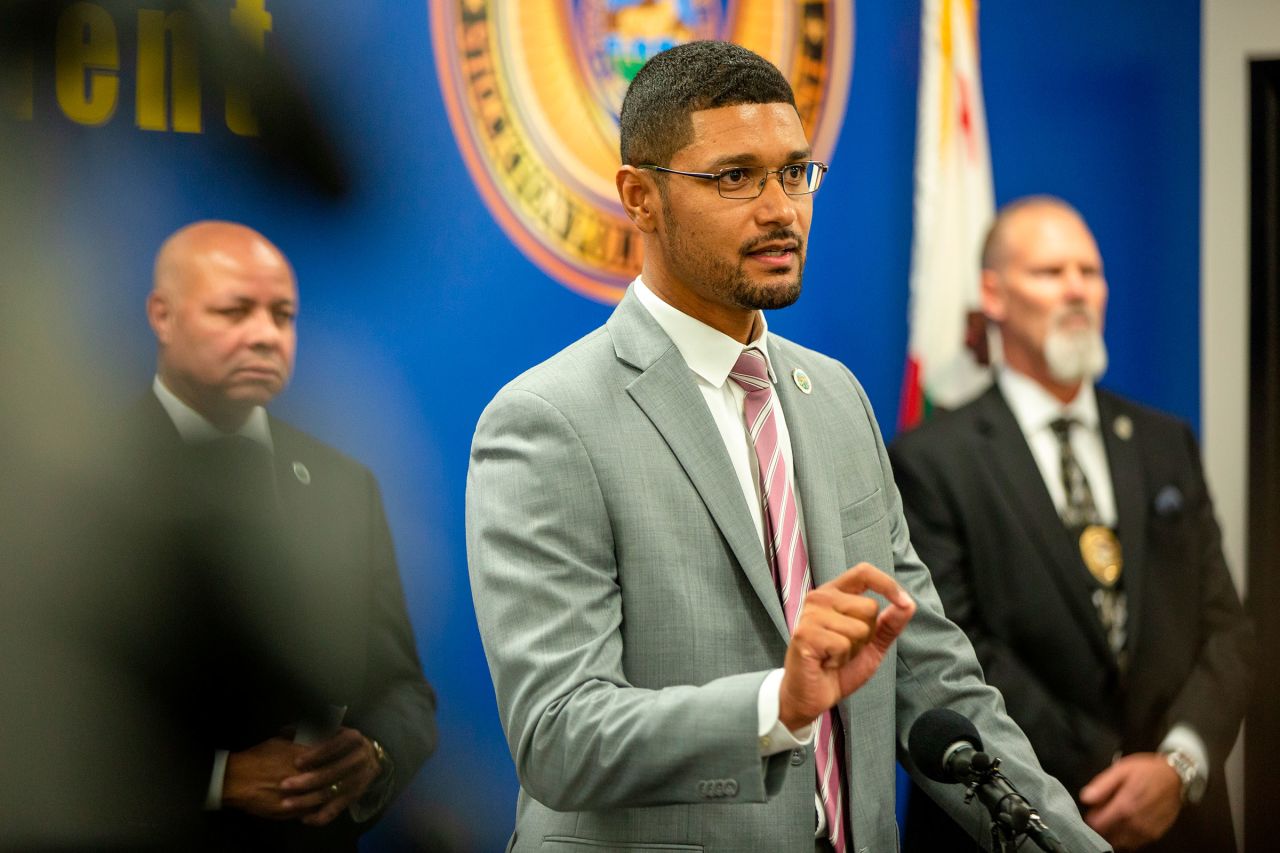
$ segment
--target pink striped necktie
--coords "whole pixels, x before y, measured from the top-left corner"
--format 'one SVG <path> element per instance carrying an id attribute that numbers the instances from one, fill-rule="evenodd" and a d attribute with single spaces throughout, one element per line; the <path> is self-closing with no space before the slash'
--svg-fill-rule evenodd
<path id="1" fill-rule="evenodd" d="M 782 452 L 775 409 L 776 400 L 769 377 L 766 359 L 761 350 L 749 348 L 742 351 L 729 376 L 746 391 L 744 411 L 746 425 L 758 459 L 760 487 L 765 508 L 764 523 L 767 556 L 780 597 L 788 629 L 793 632 L 800 615 L 805 594 L 813 587 L 793 489 Z M 836 747 L 835 729 L 838 725 L 833 708 L 819 718 L 816 743 L 817 789 L 826 817 L 828 836 L 836 853 L 844 853 L 846 846 L 843 815 L 844 777 L 843 762 Z"/>

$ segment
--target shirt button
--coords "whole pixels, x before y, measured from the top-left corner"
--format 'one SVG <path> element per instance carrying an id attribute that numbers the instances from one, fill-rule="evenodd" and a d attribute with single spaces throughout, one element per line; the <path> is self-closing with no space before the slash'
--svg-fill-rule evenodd
<path id="1" fill-rule="evenodd" d="M 768 735 L 759 737 L 759 746 L 761 751 L 767 753 L 772 744 L 772 740 Z"/>

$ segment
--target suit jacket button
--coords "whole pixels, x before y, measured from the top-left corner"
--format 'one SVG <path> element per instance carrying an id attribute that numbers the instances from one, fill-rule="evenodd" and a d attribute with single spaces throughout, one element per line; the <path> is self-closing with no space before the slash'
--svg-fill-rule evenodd
<path id="1" fill-rule="evenodd" d="M 793 766 L 800 766 L 806 761 L 806 753 L 804 749 L 797 748 L 797 749 L 792 750 L 790 757 L 790 764 Z"/>
<path id="2" fill-rule="evenodd" d="M 725 794 L 729 797 L 736 797 L 739 791 L 739 786 L 736 780 L 730 779 L 725 782 Z"/>

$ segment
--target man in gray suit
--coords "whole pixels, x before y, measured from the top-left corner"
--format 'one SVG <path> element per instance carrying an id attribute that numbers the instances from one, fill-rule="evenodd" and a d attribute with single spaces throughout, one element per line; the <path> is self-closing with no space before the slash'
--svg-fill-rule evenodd
<path id="1" fill-rule="evenodd" d="M 659 54 L 636 75 L 622 107 L 618 195 L 644 240 L 645 266 L 606 325 L 506 386 L 481 416 L 473 446 L 467 496 L 468 548 L 474 600 L 506 732 L 522 786 L 512 850 L 894 851 L 894 767 L 912 723 L 926 710 L 943 704 L 972 719 L 1009 776 L 1073 850 L 1107 849 L 1080 821 L 1069 795 L 1044 773 L 995 691 L 984 684 L 968 641 L 944 616 L 926 570 L 912 549 L 880 434 L 861 386 L 842 364 L 769 333 L 761 309 L 783 308 L 798 298 L 813 198 L 827 166 L 813 161 L 788 82 L 770 63 L 735 45 L 699 41 Z M 963 788 L 926 782 L 948 810 L 961 815 Z"/>

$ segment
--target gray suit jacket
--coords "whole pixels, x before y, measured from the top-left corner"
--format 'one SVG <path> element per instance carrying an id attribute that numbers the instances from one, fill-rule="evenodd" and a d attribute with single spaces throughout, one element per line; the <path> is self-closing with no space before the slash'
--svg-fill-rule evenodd
<path id="1" fill-rule="evenodd" d="M 764 676 L 783 662 L 788 636 L 766 559 L 726 451 L 689 369 L 675 346 L 630 292 L 606 325 L 506 386 L 483 413 L 474 439 L 467 491 L 467 540 L 474 601 L 503 722 L 522 787 L 511 850 L 642 849 L 812 851 L 814 842 L 814 761 L 812 748 L 759 758 L 756 697 Z M 906 733 L 923 710 L 947 704 L 973 719 L 1010 776 L 1074 850 L 1107 849 L 1080 823 L 1070 796 L 1042 772 L 1023 735 L 1004 713 L 1000 695 L 985 685 L 967 639 L 944 615 L 927 573 L 911 546 L 882 440 L 863 389 L 842 364 L 772 335 L 769 344 L 791 440 L 814 582 L 819 585 L 864 559 L 892 572 L 919 604 L 918 613 L 874 678 L 838 706 L 846 735 L 852 851 L 895 850 L 895 758 L 905 756 Z M 949 809 L 962 810 L 960 786 L 932 786 Z M 803 395 L 789 377 L 798 366 L 812 379 L 813 394 Z"/>

